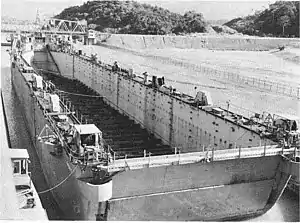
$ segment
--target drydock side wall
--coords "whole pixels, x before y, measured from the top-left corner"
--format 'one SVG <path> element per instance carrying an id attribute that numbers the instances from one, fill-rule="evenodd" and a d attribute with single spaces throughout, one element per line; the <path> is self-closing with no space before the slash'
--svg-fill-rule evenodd
<path id="1" fill-rule="evenodd" d="M 64 218 L 71 220 L 75 220 L 86 219 L 95 220 L 95 214 L 97 211 L 97 205 L 91 205 L 88 211 L 84 209 L 85 205 L 82 203 L 89 203 L 80 189 L 76 177 L 81 176 L 81 171 L 79 167 L 72 164 L 69 160 L 68 156 L 65 153 L 62 157 L 58 157 L 51 154 L 54 150 L 53 146 L 41 142 L 36 138 L 42 131 L 46 124 L 50 125 L 44 116 L 42 109 L 39 105 L 35 97 L 33 96 L 31 88 L 17 67 L 12 68 L 12 83 L 21 105 L 23 109 L 23 113 L 26 119 L 26 123 L 31 136 L 31 139 L 34 144 L 47 182 L 48 188 L 53 188 L 50 190 L 61 209 L 65 214 Z M 89 213 L 91 216 L 84 216 L 84 213 Z M 45 133 L 40 136 L 45 136 Z"/>
<path id="2" fill-rule="evenodd" d="M 238 36 L 201 36 L 197 37 L 179 36 L 148 35 L 140 35 L 118 34 L 98 34 L 97 43 L 111 45 L 119 47 L 135 49 L 144 49 L 148 48 L 153 49 L 174 48 L 193 49 L 199 49 L 204 48 L 218 50 L 268 50 L 276 48 L 283 45 L 286 46 L 300 47 L 299 38 L 270 38 L 256 37 L 248 36 L 250 37 Z"/>
<path id="3" fill-rule="evenodd" d="M 214 116 L 203 110 L 196 109 L 180 100 L 158 91 L 139 82 L 135 81 L 113 72 L 108 68 L 103 65 L 96 64 L 86 60 L 81 57 L 63 53 L 56 52 L 52 52 L 53 57 L 58 66 L 60 71 L 66 71 L 61 73 L 64 76 L 70 77 L 70 73 L 74 72 L 73 77 L 90 87 L 106 98 L 107 103 L 114 107 L 122 113 L 130 114 L 130 118 L 134 120 L 168 144 L 182 148 L 181 152 L 196 151 L 202 150 L 202 147 L 212 146 L 221 149 L 228 148 L 232 146 L 243 147 L 264 145 L 272 142 L 268 140 L 262 141 L 259 135 L 242 127 L 238 127 L 234 124 L 219 117 Z M 71 64 L 74 59 L 74 65 Z"/>

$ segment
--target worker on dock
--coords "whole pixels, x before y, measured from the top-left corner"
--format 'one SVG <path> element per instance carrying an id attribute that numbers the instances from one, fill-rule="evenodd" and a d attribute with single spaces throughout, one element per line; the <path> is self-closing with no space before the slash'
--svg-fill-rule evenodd
<path id="1" fill-rule="evenodd" d="M 55 85 L 49 80 L 47 81 L 45 81 L 46 89 L 47 92 L 52 93 L 55 91 Z"/>
<path id="2" fill-rule="evenodd" d="M 120 69 L 118 65 L 117 61 L 115 61 L 112 67 L 112 71 L 120 71 Z"/>
<path id="3" fill-rule="evenodd" d="M 97 54 L 96 52 L 95 54 L 91 54 L 91 61 L 93 62 L 97 62 L 97 57 L 98 59 Z"/>
<path id="4" fill-rule="evenodd" d="M 147 82 L 148 73 L 146 72 L 142 73 L 142 74 L 144 77 L 144 84 L 148 83 Z"/>

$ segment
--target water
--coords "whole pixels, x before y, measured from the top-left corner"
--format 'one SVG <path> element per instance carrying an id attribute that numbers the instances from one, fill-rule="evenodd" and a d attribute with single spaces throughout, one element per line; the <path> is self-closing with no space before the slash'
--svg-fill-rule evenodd
<path id="1" fill-rule="evenodd" d="M 15 94 L 12 88 L 10 76 L 10 71 L 8 59 L 8 55 L 4 47 L 1 47 L 1 79 L 4 99 L 4 103 L 6 111 L 8 122 L 9 134 L 12 146 L 15 148 L 25 148 L 28 150 L 31 162 L 30 171 L 32 172 L 33 178 L 37 191 L 41 191 L 48 188 L 45 179 L 38 161 L 38 157 L 34 149 L 32 142 L 29 140 L 29 136 L 23 116 Z M 288 191 L 285 191 L 280 199 L 269 212 L 264 215 L 254 219 L 248 220 L 253 222 L 262 221 L 266 221 L 271 222 L 275 221 L 280 222 L 298 222 L 300 218 L 299 215 L 299 197 L 292 192 Z M 64 218 L 63 214 L 54 200 L 51 194 L 41 194 L 41 198 L 43 206 L 46 210 L 50 220 L 63 220 Z"/>

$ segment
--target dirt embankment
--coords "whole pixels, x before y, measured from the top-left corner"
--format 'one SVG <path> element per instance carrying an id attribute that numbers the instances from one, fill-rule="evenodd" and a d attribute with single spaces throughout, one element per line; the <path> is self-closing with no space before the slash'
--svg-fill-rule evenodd
<path id="1" fill-rule="evenodd" d="M 266 38 L 246 36 L 232 35 L 223 36 L 221 35 L 214 35 L 210 36 L 206 35 L 198 36 L 173 36 L 151 35 L 140 35 L 118 34 L 97 34 L 97 43 L 100 43 L 124 48 L 135 49 L 160 49 L 169 48 L 192 49 L 201 49 L 203 48 L 215 50 L 232 50 L 255 51 L 262 51 L 274 49 L 278 48 L 280 46 L 286 46 L 300 48 L 300 40 L 295 38 Z"/>

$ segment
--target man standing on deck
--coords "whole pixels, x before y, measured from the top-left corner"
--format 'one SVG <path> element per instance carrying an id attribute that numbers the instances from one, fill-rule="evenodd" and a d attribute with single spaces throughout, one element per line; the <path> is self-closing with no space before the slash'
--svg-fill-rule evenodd
<path id="1" fill-rule="evenodd" d="M 117 61 L 115 61 L 113 66 L 112 67 L 112 71 L 119 71 L 120 69 L 117 63 Z"/>

